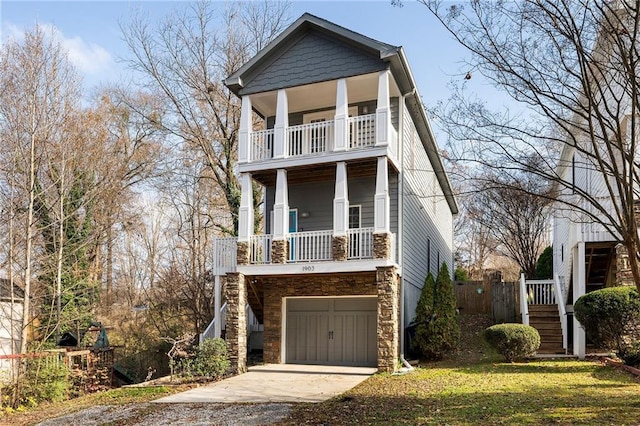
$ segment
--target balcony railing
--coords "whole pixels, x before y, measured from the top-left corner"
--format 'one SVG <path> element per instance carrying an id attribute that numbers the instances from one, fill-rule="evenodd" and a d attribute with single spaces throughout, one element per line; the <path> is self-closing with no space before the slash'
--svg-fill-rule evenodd
<path id="1" fill-rule="evenodd" d="M 358 116 L 348 118 L 349 134 L 349 148 L 352 149 L 364 148 L 374 146 L 376 141 L 375 129 L 376 121 L 376 114 L 369 114 Z"/>
<path id="2" fill-rule="evenodd" d="M 272 235 L 255 235 L 250 237 L 250 256 L 249 260 L 251 264 L 267 264 L 271 263 L 271 249 Z"/>
<path id="3" fill-rule="evenodd" d="M 348 244 L 348 259 L 369 259 L 373 257 L 373 228 L 357 228 L 347 230 Z"/>
<path id="4" fill-rule="evenodd" d="M 286 139 L 285 154 L 289 157 L 296 157 L 329 152 L 335 150 L 335 124 L 333 120 L 324 121 L 291 126 L 286 129 Z M 365 149 L 376 145 L 376 114 L 368 114 L 347 118 L 347 125 L 348 131 L 346 145 L 347 150 Z M 274 152 L 275 136 L 274 129 L 251 131 L 249 142 L 250 157 L 251 161 L 263 161 L 273 158 Z M 397 148 L 397 132 L 392 128 L 390 146 L 395 156 Z"/>
<path id="5" fill-rule="evenodd" d="M 236 258 L 237 248 L 237 238 L 233 237 L 228 237 L 226 238 L 216 238 L 214 249 L 214 271 L 215 275 L 223 275 L 229 272 L 234 272 L 237 264 Z"/>
<path id="6" fill-rule="evenodd" d="M 327 152 L 333 148 L 334 128 L 334 121 L 324 121 L 293 126 L 287 128 L 288 138 L 288 156 L 292 157 Z"/>
<path id="7" fill-rule="evenodd" d="M 333 231 L 312 231 L 310 232 L 301 232 L 289 234 L 289 262 L 332 261 L 332 241 Z"/>

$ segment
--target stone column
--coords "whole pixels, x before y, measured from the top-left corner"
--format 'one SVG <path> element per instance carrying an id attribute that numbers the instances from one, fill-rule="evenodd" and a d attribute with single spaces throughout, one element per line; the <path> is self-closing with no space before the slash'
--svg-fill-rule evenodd
<path id="1" fill-rule="evenodd" d="M 383 372 L 391 372 L 395 371 L 399 356 L 399 291 L 398 278 L 395 267 L 378 267 L 376 277 L 378 296 L 377 330 L 378 362 L 378 371 Z"/>
<path id="2" fill-rule="evenodd" d="M 248 265 L 250 262 L 250 242 L 245 242 L 239 241 L 237 244 L 236 259 L 237 265 Z"/>
<path id="3" fill-rule="evenodd" d="M 332 256 L 334 261 L 344 261 L 348 260 L 348 237 L 345 235 L 334 235 L 332 238 Z"/>
<path id="4" fill-rule="evenodd" d="M 617 286 L 628 286 L 635 285 L 634 279 L 629 265 L 628 252 L 627 248 L 621 243 L 620 243 L 615 246 L 615 257 L 616 275 L 615 277 Z"/>
<path id="5" fill-rule="evenodd" d="M 241 374 L 246 372 L 247 352 L 247 322 L 246 311 L 247 297 L 245 277 L 242 273 L 228 273 L 225 292 L 227 303 L 226 326 L 226 335 L 227 351 L 230 364 L 230 370 L 235 374 Z"/>
<path id="6" fill-rule="evenodd" d="M 288 257 L 289 251 L 289 241 L 285 240 L 277 240 L 273 239 L 271 244 L 271 248 L 272 252 L 271 255 L 271 259 L 272 263 L 277 264 L 282 264 L 287 263 L 289 256 Z"/>
<path id="7" fill-rule="evenodd" d="M 391 259 L 391 249 L 392 237 L 390 233 L 373 233 L 373 259 Z"/>

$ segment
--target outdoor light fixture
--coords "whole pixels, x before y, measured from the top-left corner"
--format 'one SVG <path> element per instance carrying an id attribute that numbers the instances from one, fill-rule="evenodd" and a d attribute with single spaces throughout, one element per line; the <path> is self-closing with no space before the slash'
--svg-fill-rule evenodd
<path id="1" fill-rule="evenodd" d="M 304 218 L 308 218 L 310 215 L 310 213 L 306 211 L 302 212 L 301 213 L 301 217 Z"/>

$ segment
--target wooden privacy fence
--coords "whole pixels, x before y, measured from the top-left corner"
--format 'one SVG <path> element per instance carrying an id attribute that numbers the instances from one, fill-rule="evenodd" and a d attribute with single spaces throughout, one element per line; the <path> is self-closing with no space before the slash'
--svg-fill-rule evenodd
<path id="1" fill-rule="evenodd" d="M 454 281 L 454 291 L 458 308 L 461 314 L 483 314 L 490 315 L 495 323 L 514 322 L 519 322 L 518 282 L 504 282 L 499 279 L 490 279 L 481 281 Z"/>

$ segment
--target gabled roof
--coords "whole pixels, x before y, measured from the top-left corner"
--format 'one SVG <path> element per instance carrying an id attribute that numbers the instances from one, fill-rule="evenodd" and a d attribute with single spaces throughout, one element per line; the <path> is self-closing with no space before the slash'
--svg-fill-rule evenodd
<path id="1" fill-rule="evenodd" d="M 352 49 L 359 55 L 366 55 L 378 61 L 381 65 L 390 70 L 401 94 L 405 97 L 407 107 L 422 141 L 452 214 L 458 213 L 458 207 L 436 143 L 411 71 L 402 48 L 378 41 L 355 32 L 313 15 L 305 13 L 263 49 L 245 64 L 225 80 L 226 86 L 237 95 L 251 94 L 251 89 L 258 90 L 254 87 L 247 89 L 258 75 L 280 58 L 293 46 L 311 32 L 326 36 L 338 41 Z"/>

